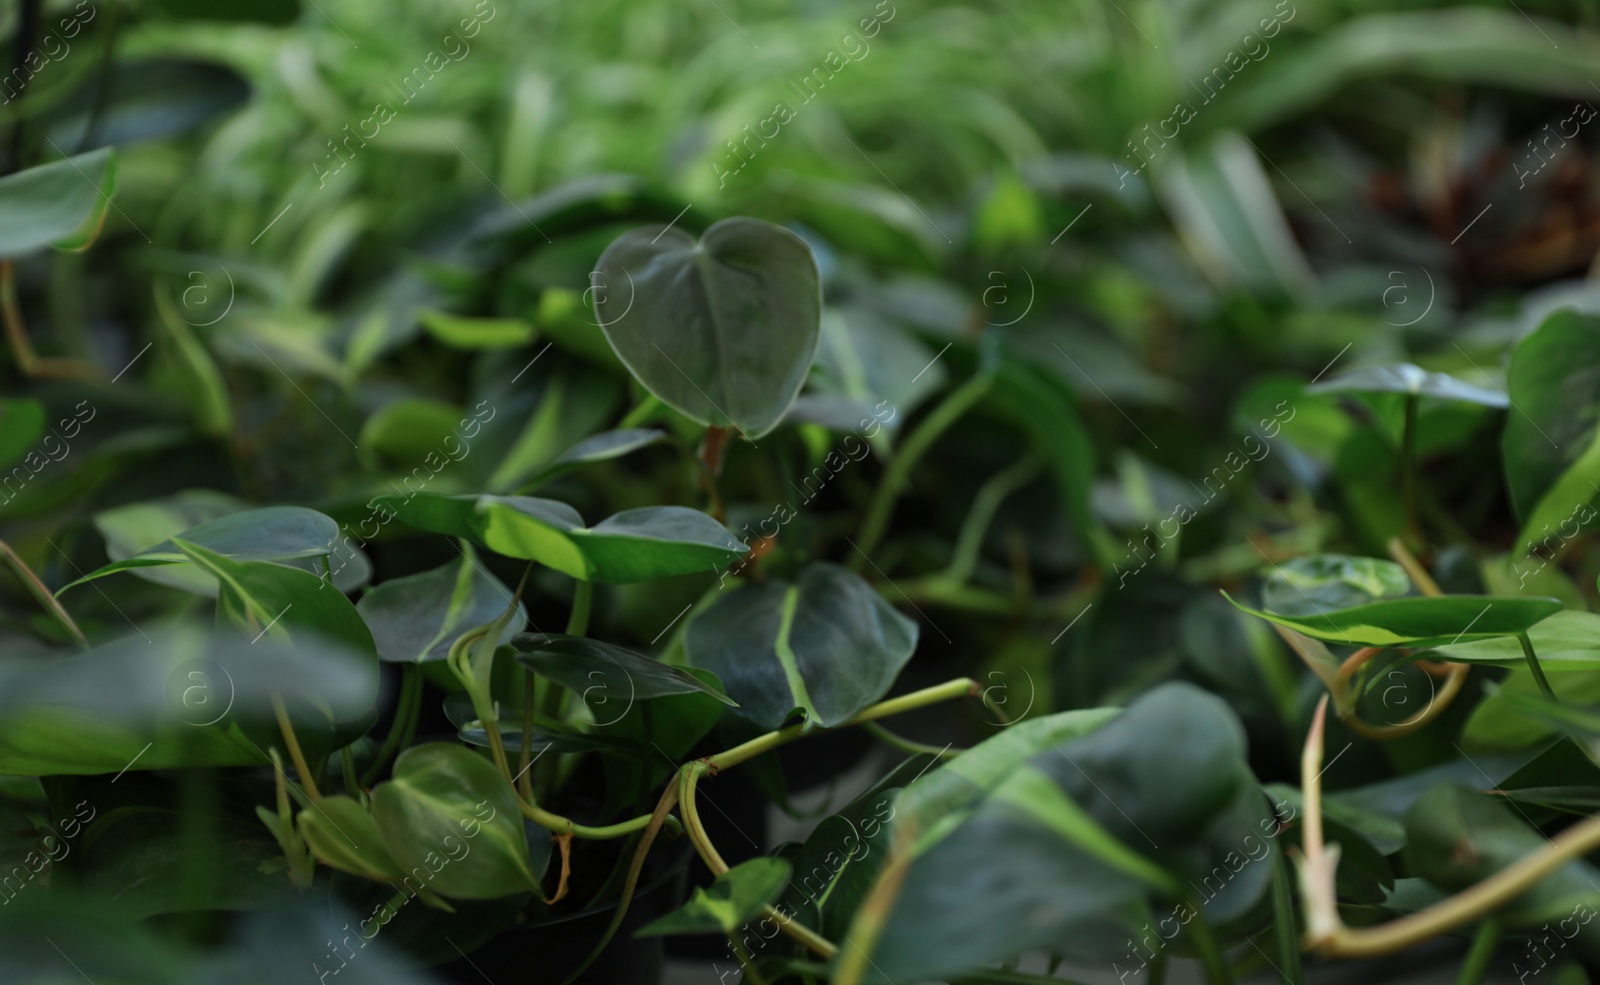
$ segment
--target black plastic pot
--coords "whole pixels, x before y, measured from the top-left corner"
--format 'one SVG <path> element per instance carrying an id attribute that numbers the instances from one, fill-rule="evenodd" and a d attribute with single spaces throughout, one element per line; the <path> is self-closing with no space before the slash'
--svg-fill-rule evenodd
<path id="1" fill-rule="evenodd" d="M 433 969 L 441 979 L 462 985 L 482 985 L 486 979 L 494 985 L 554 985 L 565 980 L 587 957 L 605 933 L 616 913 L 615 902 L 556 919 L 513 925 L 466 957 Z M 658 846 L 651 854 L 651 860 L 664 859 L 653 866 L 647 861 L 645 874 L 620 927 L 604 951 L 578 981 L 598 985 L 658 985 L 664 972 L 663 937 L 635 938 L 633 932 L 682 905 L 687 895 L 687 871 L 692 852 L 686 842 L 675 846 Z"/>

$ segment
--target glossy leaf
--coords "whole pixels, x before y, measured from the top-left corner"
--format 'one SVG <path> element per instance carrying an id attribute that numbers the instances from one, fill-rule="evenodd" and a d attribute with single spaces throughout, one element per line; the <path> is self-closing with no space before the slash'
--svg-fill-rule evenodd
<path id="1" fill-rule="evenodd" d="M 1503 392 L 1469 384 L 1443 373 L 1430 372 L 1410 363 L 1400 363 L 1353 370 L 1307 387 L 1307 393 L 1363 392 L 1374 393 L 1397 393 L 1473 403 L 1488 407 L 1503 408 L 1508 406 L 1508 399 Z"/>
<path id="2" fill-rule="evenodd" d="M 714 933 L 733 934 L 745 924 L 761 914 L 763 906 L 777 899 L 789 882 L 791 869 L 787 862 L 771 856 L 760 856 L 737 865 L 717 877 L 710 887 L 696 887 L 688 901 L 676 910 L 653 921 L 634 935 L 643 937 L 679 934 Z"/>
<path id="3" fill-rule="evenodd" d="M 517 496 L 446 496 L 419 492 L 409 497 L 385 496 L 376 501 L 404 522 L 419 529 L 466 538 L 483 547 L 509 557 L 537 561 L 580 580 L 619 584 L 717 569 L 730 563 L 747 550 L 720 524 L 700 511 L 674 506 L 651 507 L 620 512 L 592 527 L 585 527 L 580 515 L 567 504 L 552 500 Z"/>
<path id="4" fill-rule="evenodd" d="M 323 514 L 303 507 L 273 506 L 224 515 L 185 529 L 177 537 L 193 545 L 235 561 L 278 560 L 319 557 L 332 552 L 339 535 L 338 524 Z M 191 559 L 169 538 L 132 556 L 115 561 L 64 586 L 57 594 L 89 581 L 130 569 L 188 563 Z"/>
<path id="5" fill-rule="evenodd" d="M 806 567 L 793 585 L 774 580 L 736 587 L 696 616 L 686 631 L 685 644 L 690 664 L 715 672 L 745 717 L 766 728 L 778 728 L 796 711 L 802 712 L 809 727 L 836 725 L 884 696 L 916 647 L 917 625 L 896 611 L 865 581 L 837 565 L 819 563 Z"/>
<path id="6" fill-rule="evenodd" d="M 1263 590 L 1263 601 L 1265 609 L 1282 615 L 1303 616 L 1353 607 L 1382 599 L 1407 595 L 1411 586 L 1403 568 L 1394 562 L 1375 558 L 1338 555 L 1315 555 L 1308 557 L 1295 558 L 1273 566 L 1267 574 Z"/>
<path id="7" fill-rule="evenodd" d="M 108 147 L 69 158 L 63 158 L 0 178 L 0 259 L 20 258 L 48 246 L 75 252 L 86 249 L 98 235 L 116 188 L 116 157 Z"/>
<path id="8" fill-rule="evenodd" d="M 520 810 L 512 787 L 487 759 L 458 745 L 433 743 L 406 749 L 395 762 L 393 778 L 372 791 L 372 809 L 379 833 L 407 879 L 443 896 L 465 899 L 487 899 L 540 889 L 529 859 Z"/>
<path id="9" fill-rule="evenodd" d="M 512 592 L 478 561 L 470 544 L 459 558 L 427 572 L 388 580 L 368 591 L 355 607 L 370 628 L 380 660 L 399 663 L 444 660 L 451 646 L 463 633 L 491 622 L 505 610 L 512 597 Z M 497 642 L 505 643 L 522 630 L 527 621 L 525 608 L 519 601 L 516 613 Z"/>
<path id="10" fill-rule="evenodd" d="M 1319 640 L 1362 646 L 1400 646 L 1425 647 L 1514 635 L 1563 610 L 1563 605 L 1555 599 L 1512 599 L 1481 596 L 1445 596 L 1393 599 L 1302 616 L 1289 616 L 1264 612 L 1242 605 L 1224 592 L 1224 596 L 1241 610 Z"/>
<path id="11" fill-rule="evenodd" d="M 621 647 L 578 636 L 527 633 L 510 642 L 517 652 L 517 662 L 589 700 L 592 693 L 599 692 L 605 704 L 613 700 L 644 700 L 671 695 L 698 692 L 708 694 L 725 704 L 736 705 L 731 699 L 682 669 Z"/>
<path id="12" fill-rule="evenodd" d="M 680 229 L 648 227 L 623 234 L 603 252 L 594 271 L 606 290 L 595 293 L 595 312 L 610 344 L 635 378 L 664 402 L 700 423 L 733 427 L 749 438 L 759 439 L 779 422 L 805 380 L 818 344 L 821 302 L 818 270 L 809 246 L 792 232 L 759 220 L 739 216 L 712 224 L 698 242 Z"/>

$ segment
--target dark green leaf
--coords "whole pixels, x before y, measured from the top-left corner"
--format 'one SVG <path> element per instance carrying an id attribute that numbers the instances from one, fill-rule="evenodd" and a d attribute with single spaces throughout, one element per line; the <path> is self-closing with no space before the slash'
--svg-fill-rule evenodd
<path id="1" fill-rule="evenodd" d="M 698 242 L 682 230 L 648 227 L 623 234 L 605 250 L 596 265 L 596 275 L 606 289 L 595 296 L 596 314 L 614 350 L 637 379 L 664 402 L 700 423 L 733 427 L 749 438 L 760 438 L 779 422 L 805 380 L 819 341 L 821 300 L 818 269 L 809 247 L 795 234 L 757 219 L 737 217 L 712 224 Z"/>
<path id="2" fill-rule="evenodd" d="M 467 631 L 490 623 L 507 608 L 513 593 L 476 561 L 474 550 L 469 544 L 460 558 L 433 570 L 386 581 L 367 592 L 355 607 L 371 630 L 380 660 L 393 662 L 420 662 L 444 659 L 455 641 Z M 497 642 L 506 643 L 526 626 L 526 610 L 519 601 L 517 612 Z"/>
<path id="3" fill-rule="evenodd" d="M 0 468 L 8 466 L 31 450 L 45 430 L 45 414 L 43 406 L 37 401 L 28 399 L 0 399 Z"/>
<path id="4" fill-rule="evenodd" d="M 1516 346 L 1508 372 L 1507 387 L 1517 411 L 1506 418 L 1502 449 L 1508 489 L 1524 528 L 1514 552 L 1518 557 L 1528 552 L 1537 541 L 1552 551 L 1557 547 L 1539 539 L 1555 536 L 1558 543 L 1595 524 L 1597 517 L 1595 484 L 1600 481 L 1600 316 L 1567 310 L 1553 314 Z"/>
<path id="5" fill-rule="evenodd" d="M 736 705 L 731 699 L 683 670 L 627 649 L 587 638 L 560 634 L 541 634 L 527 633 L 512 639 L 511 644 L 518 653 L 517 662 L 577 693 L 586 701 L 603 705 L 615 700 L 627 703 L 670 695 L 697 692 L 709 694 L 725 704 Z M 602 715 L 612 717 L 608 708 Z"/>
<path id="6" fill-rule="evenodd" d="M 684 642 L 690 663 L 716 673 L 744 716 L 766 728 L 778 728 L 798 709 L 810 727 L 837 725 L 884 696 L 916 647 L 917 625 L 893 609 L 861 578 L 836 565 L 820 563 L 805 567 L 794 585 L 773 580 L 736 587 L 692 619 Z"/>

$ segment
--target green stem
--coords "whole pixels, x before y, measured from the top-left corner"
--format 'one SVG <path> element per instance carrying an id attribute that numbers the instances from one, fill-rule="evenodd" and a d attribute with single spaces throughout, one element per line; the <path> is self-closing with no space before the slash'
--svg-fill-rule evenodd
<path id="1" fill-rule="evenodd" d="M 739 963 L 744 973 L 744 979 L 754 985 L 767 985 L 766 980 L 760 975 L 755 966 L 752 957 L 733 932 L 727 935 L 731 951 Z"/>
<path id="2" fill-rule="evenodd" d="M 1470 949 L 1457 978 L 1457 985 L 1480 985 L 1486 974 L 1490 960 L 1499 941 L 1501 929 L 1497 918 L 1490 916 L 1481 922 Z"/>
<path id="3" fill-rule="evenodd" d="M 1191 900 L 1191 907 L 1195 912 L 1195 916 L 1190 923 L 1192 939 L 1206 972 L 1206 976 L 1212 985 L 1233 985 L 1233 974 L 1212 929 L 1202 913 L 1199 905 Z"/>
<path id="4" fill-rule="evenodd" d="M 942 433 L 985 395 L 993 382 L 992 374 L 980 373 L 949 394 L 916 428 L 899 448 L 878 486 L 859 535 L 856 553 L 851 557 L 848 567 L 857 573 L 884 536 L 897 498 L 907 483 L 911 470 Z"/>
<path id="5" fill-rule="evenodd" d="M 942 576 L 952 585 L 965 585 L 976 566 L 983 539 L 999 507 L 1007 497 L 1031 480 L 1039 468 L 1038 460 L 1029 454 L 988 479 L 976 495 L 960 531 L 952 559 Z"/>
<path id="6" fill-rule="evenodd" d="M 995 985 L 1079 985 L 1072 980 L 1003 969 L 985 969 L 980 976 L 951 978 L 953 985 L 981 985 L 986 982 Z M 800 974 L 814 975 L 827 981 L 834 970 L 831 966 L 815 962 L 791 960 L 785 964 L 787 970 Z"/>
<path id="7" fill-rule="evenodd" d="M 969 678 L 959 678 L 942 684 L 923 689 L 873 705 L 835 727 L 842 729 L 943 701 L 978 695 L 982 692 L 981 685 Z M 767 733 L 710 757 L 706 761 L 715 772 L 732 767 L 802 737 L 803 722 Z"/>
<path id="8" fill-rule="evenodd" d="M 1530 671 L 1543 695 L 1553 702 L 1559 702 L 1541 666 L 1530 639 L 1526 632 L 1518 633 L 1518 639 L 1521 646 Z"/>
<path id="9" fill-rule="evenodd" d="M 661 401 L 652 394 L 648 394 L 617 424 L 617 430 L 634 428 L 647 421 L 662 407 Z"/>
<path id="10" fill-rule="evenodd" d="M 946 747 L 942 748 L 904 738 L 873 722 L 864 722 L 861 726 L 864 731 L 891 747 L 912 755 L 927 754 L 943 759 L 952 758 L 965 750 Z"/>
<path id="11" fill-rule="evenodd" d="M 591 610 L 594 587 L 594 583 L 586 580 L 577 580 L 575 584 L 572 606 L 565 631 L 567 635 L 582 636 L 586 634 Z"/>
<path id="12" fill-rule="evenodd" d="M 581 824 L 532 804 L 519 803 L 522 814 L 537 825 L 558 834 L 571 834 L 577 838 L 592 840 L 605 840 L 623 837 L 647 828 L 651 821 L 651 815 L 643 815 L 615 824 L 603 826 L 590 826 Z M 675 820 L 669 816 L 665 822 L 671 833 L 677 834 L 680 829 Z"/>
<path id="13" fill-rule="evenodd" d="M 10 569 L 28 592 L 49 615 L 81 646 L 88 648 L 88 640 L 75 622 L 49 590 L 6 542 L 0 540 L 0 564 Z"/>
<path id="14" fill-rule="evenodd" d="M 362 785 L 370 786 L 388 762 L 402 746 L 402 740 L 409 728 L 413 728 L 420 709 L 421 676 L 417 664 L 408 663 L 401 666 L 401 681 L 396 703 L 394 716 L 385 740 L 373 762 L 361 776 Z"/>

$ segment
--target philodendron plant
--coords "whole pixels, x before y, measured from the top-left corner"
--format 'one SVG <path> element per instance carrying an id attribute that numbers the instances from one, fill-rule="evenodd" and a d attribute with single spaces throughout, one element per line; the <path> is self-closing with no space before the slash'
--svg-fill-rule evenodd
<path id="1" fill-rule="evenodd" d="M 1513 810 L 1576 811 L 1592 793 L 1561 783 L 1563 763 L 1521 760 L 1510 808 L 1423 769 L 1397 786 L 1323 796 L 1324 740 L 1337 727 L 1377 742 L 1401 741 L 1448 716 L 1474 667 L 1512 668 L 1502 688 L 1474 710 L 1480 733 L 1527 727 L 1575 736 L 1593 756 L 1600 723 L 1549 681 L 1600 669 L 1600 617 L 1510 586 L 1498 595 L 1446 594 L 1429 571 L 1416 448 L 1422 398 L 1495 405 L 1484 393 L 1403 368 L 1336 378 L 1329 391 L 1404 395 L 1405 522 L 1387 560 L 1326 554 L 1272 563 L 1259 606 L 1210 598 L 1226 621 L 1285 638 L 1312 671 L 1301 787 L 1260 783 L 1240 718 L 1221 698 L 1185 680 L 1161 682 L 1110 706 L 1010 717 L 991 689 L 969 676 L 897 689 L 927 617 L 875 560 L 909 470 L 946 427 L 978 406 L 1035 438 L 1033 452 L 983 486 L 945 572 L 911 586 L 922 600 L 997 610 L 967 582 L 997 502 L 1046 466 L 1090 560 L 1109 572 L 1094 601 L 1072 594 L 1073 621 L 1123 588 L 1114 543 L 1088 504 L 1093 457 L 1069 401 L 986 342 L 950 356 L 967 375 L 900 441 L 881 440 L 892 411 L 846 399 L 805 407 L 797 401 L 825 331 L 818 267 L 803 238 L 762 221 L 734 217 L 692 235 L 659 225 L 621 235 L 595 264 L 594 312 L 610 358 L 641 388 L 633 410 L 535 468 L 495 468 L 478 492 L 428 487 L 497 411 L 485 400 L 408 477 L 344 524 L 317 510 L 194 492 L 96 515 L 109 563 L 52 593 L 9 553 L 71 653 L 0 661 L 0 774 L 42 778 L 51 817 L 5 808 L 6 904 L 63 869 L 137 918 L 162 918 L 206 943 L 231 932 L 237 946 L 207 960 L 103 947 L 121 963 L 85 966 L 96 981 L 427 980 L 394 962 L 388 942 L 425 964 L 467 959 L 511 927 L 568 926 L 598 909 L 605 925 L 566 963 L 529 944 L 516 965 L 526 981 L 589 980 L 608 950 L 650 936 L 715 934 L 749 982 L 1044 982 L 1014 965 L 1029 952 L 1156 978 L 1174 956 L 1197 959 L 1215 985 L 1258 956 L 1298 983 L 1302 949 L 1333 957 L 1386 954 L 1445 933 L 1475 934 L 1467 971 L 1479 974 L 1500 937 L 1556 922 L 1574 948 L 1593 949 L 1593 868 L 1580 857 L 1600 845 L 1600 819 L 1585 818 L 1547 841 Z M 729 769 L 758 771 L 777 800 L 770 753 L 858 726 L 908 756 L 799 841 L 731 866 L 703 820 L 703 790 Z M 762 460 L 778 427 L 846 414 L 856 448 L 822 454 L 831 479 L 861 450 L 894 455 L 855 525 L 786 541 L 788 502 L 734 535 L 721 489 L 726 459 Z M 601 518 L 553 496 L 560 476 L 660 445 L 675 446 L 698 481 L 693 503 L 642 503 Z M 1594 319 L 1559 314 L 1521 344 L 1510 372 L 1511 397 L 1553 431 L 1560 406 L 1537 398 L 1540 387 L 1593 385 L 1577 368 L 1599 359 Z M 111 642 L 90 644 L 66 605 L 114 576 L 177 589 L 187 603 Z M 1555 456 L 1519 445 L 1506 455 L 1528 459 L 1512 485 L 1533 540 L 1541 523 L 1590 506 L 1581 484 L 1594 452 Z M 697 574 L 706 587 L 656 628 L 647 653 L 590 631 L 607 593 L 661 593 Z M 915 744 L 880 724 L 897 714 L 965 702 L 981 710 L 988 737 L 964 750 Z M 628 924 L 652 863 L 689 844 L 713 876 L 682 903 Z M 373 552 L 400 534 L 447 563 L 371 585 Z M 335 901 L 332 923 L 268 905 L 281 896 Z M 1560 432 L 1568 448 L 1600 447 L 1592 420 Z M 1390 696 L 1421 678 L 1430 695 L 1397 715 Z M 226 929 L 214 915 L 242 909 L 266 914 Z M 531 621 L 552 606 L 566 613 L 561 631 Z M 0 921 L 0 953 L 27 926 Z M 460 339 L 486 328 L 437 316 Z M 112 943 L 131 928 L 91 930 Z"/>

